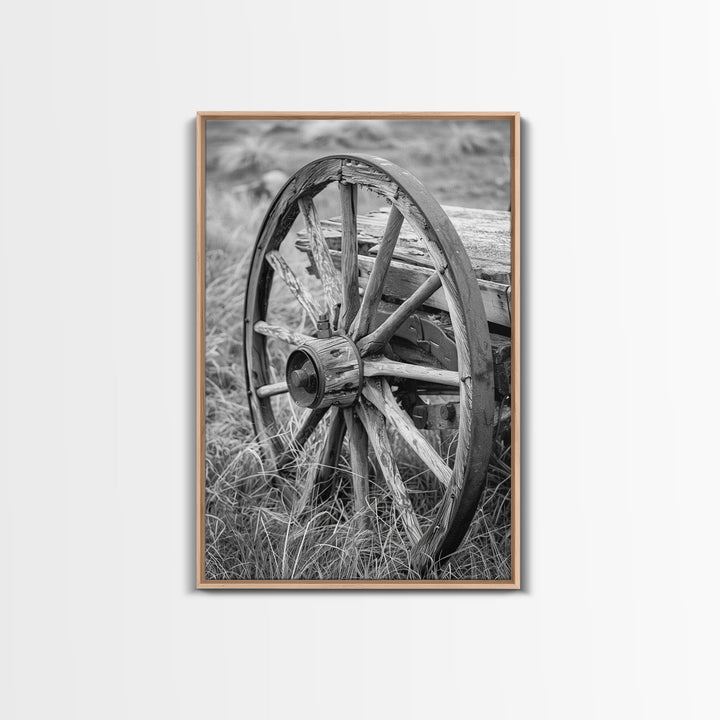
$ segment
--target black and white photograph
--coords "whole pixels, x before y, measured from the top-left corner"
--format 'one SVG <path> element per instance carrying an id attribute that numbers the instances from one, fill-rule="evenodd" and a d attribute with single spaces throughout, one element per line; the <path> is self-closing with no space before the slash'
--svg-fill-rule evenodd
<path id="1" fill-rule="evenodd" d="M 513 416 L 519 408 L 512 390 L 513 343 L 519 343 L 513 298 L 518 292 L 513 243 L 513 210 L 519 211 L 513 167 L 520 151 L 518 113 L 331 117 L 251 116 L 198 113 L 199 208 L 199 328 L 199 452 L 198 581 L 201 586 L 243 587 L 255 582 L 316 583 L 361 581 L 380 588 L 383 582 L 517 587 L 519 522 L 513 456 L 519 442 Z"/>

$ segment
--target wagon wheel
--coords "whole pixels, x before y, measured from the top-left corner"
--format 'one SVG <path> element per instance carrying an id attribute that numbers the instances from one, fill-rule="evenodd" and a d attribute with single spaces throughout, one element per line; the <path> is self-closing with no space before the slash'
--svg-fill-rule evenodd
<path id="1" fill-rule="evenodd" d="M 494 400 L 492 350 L 480 292 L 466 252 L 451 222 L 434 198 L 414 176 L 382 158 L 358 155 L 334 155 L 311 162 L 296 173 L 277 194 L 265 217 L 254 249 L 245 298 L 246 386 L 255 429 L 271 449 L 280 470 L 287 465 L 296 450 L 303 447 L 326 414 L 329 418 L 309 480 L 321 488 L 330 483 L 347 433 L 356 509 L 365 506 L 368 485 L 368 444 L 372 449 L 412 545 L 413 566 L 423 573 L 432 562 L 442 560 L 459 546 L 471 521 L 483 489 L 492 443 Z M 445 293 L 457 351 L 457 371 L 388 359 L 385 354 L 396 330 L 438 290 Z M 449 465 L 429 443 L 397 400 L 398 387 L 409 379 L 457 392 L 459 415 L 454 461 Z M 435 271 L 377 326 L 377 315 L 395 245 L 404 221 L 424 240 Z M 445 488 L 432 521 L 423 528 L 414 511 L 407 488 L 398 471 L 387 430 L 389 425 Z M 357 188 L 375 193 L 391 204 L 389 219 L 363 294 L 358 288 Z M 322 283 L 323 300 L 319 302 L 308 289 L 309 278 L 299 279 L 278 251 L 299 214 L 303 217 L 316 271 Z M 313 198 L 331 183 L 337 183 L 343 213 L 339 273 L 320 225 Z M 314 326 L 304 333 L 267 322 L 270 291 L 277 276 Z M 281 395 L 307 409 L 291 442 L 283 442 L 273 408 L 273 397 Z M 272 376 L 267 340 L 288 345 L 284 382 Z"/>

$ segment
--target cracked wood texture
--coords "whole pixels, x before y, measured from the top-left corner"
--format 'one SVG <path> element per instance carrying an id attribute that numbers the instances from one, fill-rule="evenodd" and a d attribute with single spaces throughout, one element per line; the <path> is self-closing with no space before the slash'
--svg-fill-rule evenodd
<path id="1" fill-rule="evenodd" d="M 393 205 L 389 210 L 389 215 L 371 273 L 364 288 L 365 292 L 359 312 L 351 336 L 356 340 L 363 337 L 368 333 L 371 322 L 379 305 L 387 274 L 389 270 L 395 247 L 404 219 L 401 212 Z M 358 249 L 356 228 L 355 239 Z"/>
<path id="2" fill-rule="evenodd" d="M 342 331 L 348 330 L 360 306 L 358 276 L 358 256 L 357 233 L 357 186 L 339 183 L 343 227 L 341 245 L 342 249 L 341 268 L 343 300 L 339 326 Z"/>
<path id="3" fill-rule="evenodd" d="M 312 345 L 319 359 L 324 386 L 323 404 L 332 405 L 348 406 L 357 398 L 361 378 L 357 355 L 353 346 L 345 336 L 336 336 L 321 341 L 317 341 Z"/>
<path id="4" fill-rule="evenodd" d="M 367 517 L 369 488 L 369 460 L 367 432 L 352 408 L 344 408 L 344 414 L 350 453 L 354 504 L 354 509 L 361 529 L 365 529 L 369 526 Z"/>
<path id="5" fill-rule="evenodd" d="M 363 390 L 363 394 L 394 427 L 421 461 L 437 478 L 446 487 L 450 484 L 452 471 L 413 423 L 411 419 L 399 405 L 393 395 L 390 387 L 386 380 L 368 380 Z"/>
<path id="6" fill-rule="evenodd" d="M 273 325 L 267 323 L 263 321 L 258 321 L 254 326 L 254 331 L 259 334 L 268 337 L 273 338 L 289 345 L 296 346 L 301 346 L 306 344 L 313 339 L 309 336 L 293 331 L 281 326 Z"/>
<path id="7" fill-rule="evenodd" d="M 301 197 L 297 203 L 304 218 L 307 233 L 310 239 L 310 245 L 315 264 L 319 271 L 323 284 L 323 288 L 326 300 L 326 309 L 331 320 L 336 306 L 341 304 L 343 295 L 342 284 L 330 257 L 326 240 L 312 199 L 307 197 Z"/>
<path id="8" fill-rule="evenodd" d="M 377 462 L 384 478 L 393 496 L 396 508 L 408 535 L 413 543 L 417 544 L 423 535 L 405 484 L 398 470 L 387 435 L 385 419 L 382 415 L 373 405 L 368 402 L 361 401 L 357 407 L 358 414 L 367 432 L 370 443 L 374 450 Z"/>
<path id="9" fill-rule="evenodd" d="M 298 279 L 295 274 L 278 251 L 272 251 L 267 254 L 265 259 L 280 277 L 299 303 L 307 312 L 310 316 L 314 324 L 317 325 L 319 316 L 319 311 L 313 298 L 305 287 Z"/>
<path id="10" fill-rule="evenodd" d="M 471 261 L 476 277 L 509 285 L 511 274 L 511 241 L 510 212 L 487 210 L 441 205 L 455 227 Z M 361 248 L 366 246 L 370 255 L 377 254 L 390 211 L 389 206 L 358 216 L 358 242 Z M 433 268 L 432 263 L 423 246 L 421 239 L 409 223 L 405 223 L 400 232 L 394 252 L 394 257 L 412 264 Z M 341 233 L 341 218 L 335 217 L 322 222 L 326 240 L 331 249 L 339 248 Z"/>
<path id="11" fill-rule="evenodd" d="M 510 257 L 510 213 L 449 206 L 442 207 L 457 230 L 470 259 L 481 293 L 488 321 L 509 328 L 511 324 Z M 387 272 L 383 294 L 391 300 L 404 300 L 432 274 L 435 268 L 432 260 L 420 237 L 409 221 L 399 228 L 399 236 L 394 240 L 393 259 Z M 382 242 L 391 209 L 387 207 L 357 217 L 357 234 L 359 282 L 361 288 L 366 289 L 377 256 L 382 256 Z M 341 251 L 342 222 L 339 217 L 320 222 L 335 268 L 341 268 Z M 425 302 L 427 306 L 445 311 L 449 309 L 444 293 L 440 289 Z M 299 232 L 298 248 L 310 253 L 306 232 Z"/>

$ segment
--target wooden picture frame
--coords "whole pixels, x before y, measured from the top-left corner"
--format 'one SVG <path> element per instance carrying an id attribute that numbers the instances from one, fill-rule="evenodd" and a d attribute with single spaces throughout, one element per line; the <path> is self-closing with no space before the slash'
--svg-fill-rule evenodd
<path id="1" fill-rule="evenodd" d="M 520 588 L 520 373 L 520 114 L 516 112 L 197 112 L 197 303 L 196 308 L 197 350 L 197 455 L 196 522 L 197 544 L 197 589 L 493 589 L 508 590 Z M 511 369 L 512 381 L 511 410 L 511 540 L 511 578 L 504 580 L 214 580 L 206 578 L 205 485 L 206 460 L 205 423 L 206 326 L 205 321 L 206 233 L 206 125 L 208 121 L 221 119 L 240 120 L 392 119 L 479 119 L 506 120 L 510 122 L 511 276 Z"/>

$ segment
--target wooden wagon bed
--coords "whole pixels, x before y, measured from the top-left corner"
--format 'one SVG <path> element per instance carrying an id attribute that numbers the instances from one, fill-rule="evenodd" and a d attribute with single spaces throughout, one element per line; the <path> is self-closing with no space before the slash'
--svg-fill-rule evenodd
<path id="1" fill-rule="evenodd" d="M 488 322 L 508 331 L 511 325 L 511 235 L 510 212 L 473 209 L 454 206 L 442 206 L 453 224 L 467 252 L 480 287 Z M 404 223 L 395 250 L 387 282 L 401 299 L 407 296 L 433 273 L 434 267 L 424 248 L 423 243 L 408 223 Z M 357 217 L 359 251 L 360 284 L 363 288 L 367 282 L 388 217 L 389 208 L 383 208 Z M 322 221 L 322 229 L 336 265 L 340 266 L 341 219 L 337 217 Z M 441 310 L 448 310 L 443 291 L 438 291 L 425 302 L 429 307 Z M 297 247 L 311 256 L 305 232 L 299 232 Z"/>

